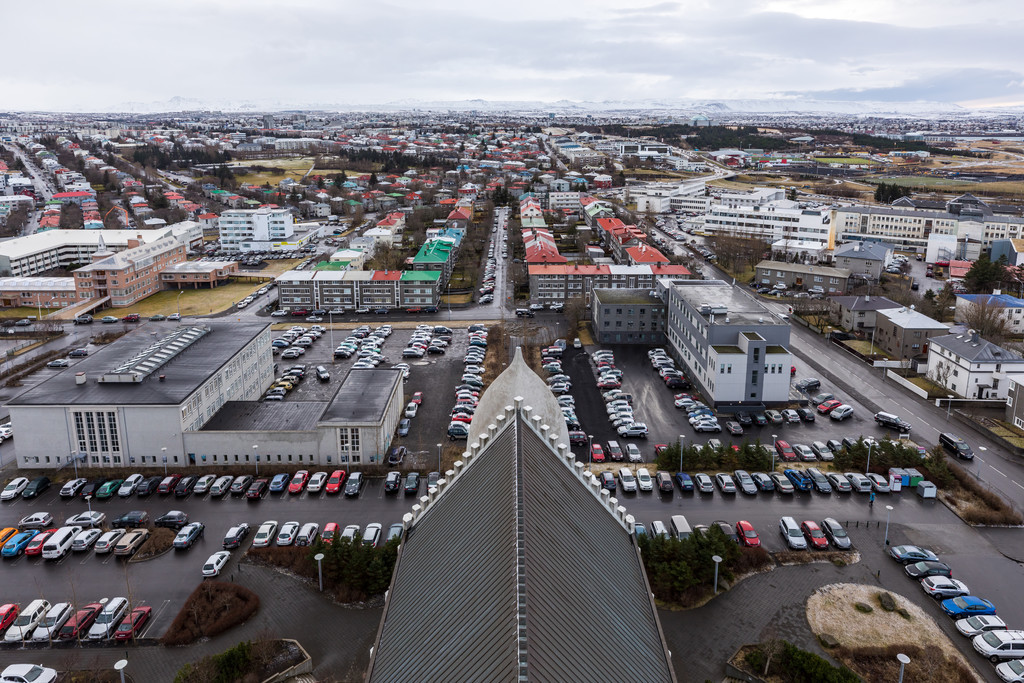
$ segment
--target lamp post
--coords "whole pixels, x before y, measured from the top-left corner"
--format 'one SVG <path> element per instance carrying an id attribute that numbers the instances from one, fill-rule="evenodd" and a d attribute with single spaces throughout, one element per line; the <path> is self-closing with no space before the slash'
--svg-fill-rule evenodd
<path id="1" fill-rule="evenodd" d="M 437 443 L 438 455 L 438 472 L 440 476 L 441 469 L 442 447 L 442 443 Z"/>
<path id="2" fill-rule="evenodd" d="M 953 395 L 947 395 L 947 421 L 949 420 L 951 409 L 952 402 L 954 397 Z"/>
<path id="3" fill-rule="evenodd" d="M 592 466 L 592 446 L 593 436 L 592 434 L 588 434 L 588 471 Z"/>
<path id="4" fill-rule="evenodd" d="M 114 668 L 120 675 L 120 679 L 121 683 L 125 683 L 125 679 L 124 670 L 128 663 L 127 659 L 121 659 L 114 664 Z"/>
<path id="5" fill-rule="evenodd" d="M 715 564 L 714 585 L 714 594 L 717 594 L 718 577 L 719 569 L 719 565 L 723 558 L 717 555 L 711 556 Z"/>
<path id="6" fill-rule="evenodd" d="M 887 518 L 885 534 L 885 539 L 884 543 L 887 547 L 889 544 L 888 536 L 889 530 L 889 526 L 892 509 L 893 511 L 893 506 L 889 505 L 886 505 L 887 514 Z"/>
<path id="7" fill-rule="evenodd" d="M 772 464 L 771 469 L 773 473 L 775 470 L 775 464 L 776 450 L 775 445 L 777 441 L 777 435 L 773 433 L 772 438 L 772 447 L 771 451 L 772 457 Z"/>
<path id="8" fill-rule="evenodd" d="M 253 446 L 255 465 L 256 475 L 257 479 L 259 475 L 258 469 L 259 461 L 259 457 L 257 451 L 258 445 L 254 444 Z"/>
<path id="9" fill-rule="evenodd" d="M 75 478 L 78 478 L 77 464 L 79 456 L 78 451 L 72 451 L 71 455 L 72 457 L 75 473 Z"/>
<path id="10" fill-rule="evenodd" d="M 331 309 L 328 312 L 330 341 L 332 349 L 336 348 L 334 344 L 333 331 L 333 313 Z M 335 362 L 337 357 L 332 354 L 332 362 Z"/>
<path id="11" fill-rule="evenodd" d="M 165 478 L 167 475 L 167 456 L 166 454 L 167 450 L 166 446 L 161 448 L 163 467 L 164 465 L 164 470 Z"/>
<path id="12" fill-rule="evenodd" d="M 177 314 L 180 320 L 181 313 L 180 315 L 180 298 L 182 294 L 183 294 L 185 290 L 181 289 L 176 299 L 177 313 Z"/>
<path id="13" fill-rule="evenodd" d="M 865 474 L 868 474 L 870 469 L 870 460 L 871 450 L 875 442 L 869 442 L 867 456 L 867 460 L 866 465 Z"/>
<path id="14" fill-rule="evenodd" d="M 898 683 L 902 683 L 904 675 L 904 666 L 910 662 L 910 657 L 902 653 L 897 654 L 897 659 L 900 663 L 899 676 Z"/>
<path id="15" fill-rule="evenodd" d="M 91 503 L 92 495 L 86 495 L 84 498 L 87 503 L 88 510 L 91 514 Z"/>
<path id="16" fill-rule="evenodd" d="M 684 440 L 685 436 L 681 434 L 679 436 L 679 456 L 680 454 L 679 472 L 682 472 L 683 466 L 683 448 Z"/>
<path id="17" fill-rule="evenodd" d="M 317 563 L 318 567 L 319 589 L 321 593 L 323 590 L 322 567 L 322 561 L 325 557 L 324 553 L 317 553 L 314 557 Z"/>

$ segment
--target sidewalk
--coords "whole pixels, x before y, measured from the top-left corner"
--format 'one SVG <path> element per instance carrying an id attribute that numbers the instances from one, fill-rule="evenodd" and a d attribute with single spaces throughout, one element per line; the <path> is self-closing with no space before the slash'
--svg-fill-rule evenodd
<path id="1" fill-rule="evenodd" d="M 0 651 L 0 669 L 10 664 L 29 661 L 64 670 L 70 667 L 77 669 L 112 668 L 116 661 L 126 657 L 129 663 L 125 671 L 139 681 L 150 683 L 172 682 L 177 671 L 186 663 L 197 661 L 205 656 L 219 653 L 243 640 L 260 638 L 267 635 L 277 638 L 294 638 L 300 642 L 313 659 L 314 673 L 320 678 L 333 677 L 338 680 L 360 680 L 369 662 L 369 655 L 382 613 L 381 608 L 350 609 L 325 601 L 315 589 L 294 578 L 266 568 L 245 564 L 243 568 L 224 578 L 248 587 L 260 596 L 261 604 L 256 616 L 248 622 L 214 638 L 187 646 L 168 648 L 161 646 L 133 648 L 129 647 L 22 649 Z"/>

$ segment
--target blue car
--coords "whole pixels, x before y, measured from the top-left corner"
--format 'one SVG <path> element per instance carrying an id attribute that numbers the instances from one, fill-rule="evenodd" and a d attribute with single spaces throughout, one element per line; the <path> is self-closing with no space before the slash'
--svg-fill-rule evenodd
<path id="1" fill-rule="evenodd" d="M 284 491 L 287 487 L 290 480 L 290 475 L 283 473 L 274 476 L 269 486 L 269 491 L 272 493 L 279 493 Z"/>
<path id="2" fill-rule="evenodd" d="M 892 558 L 905 565 L 922 561 L 938 561 L 939 559 L 933 552 L 927 549 L 912 545 L 901 545 L 890 548 L 889 553 Z"/>
<path id="3" fill-rule="evenodd" d="M 408 418 L 404 418 L 400 420 L 398 428 L 398 432 L 399 436 L 408 436 L 410 430 L 411 424 L 411 420 Z"/>
<path id="4" fill-rule="evenodd" d="M 959 597 L 943 600 L 940 604 L 943 611 L 949 616 L 955 619 L 963 618 L 980 615 L 996 615 L 996 609 L 994 604 L 987 600 L 974 596 L 961 596 Z"/>
<path id="5" fill-rule="evenodd" d="M 19 533 L 12 537 L 4 544 L 0 554 L 3 557 L 16 557 L 20 555 L 28 544 L 39 532 L 39 530 L 33 530 Z"/>
<path id="6" fill-rule="evenodd" d="M 681 472 L 677 472 L 675 475 L 675 479 L 681 490 L 685 492 L 692 492 L 694 489 L 694 484 L 691 478 L 688 474 Z"/>
<path id="7" fill-rule="evenodd" d="M 785 469 L 783 473 L 796 489 L 802 491 L 809 491 L 812 486 L 812 481 L 810 477 L 801 470 L 789 469 Z"/>

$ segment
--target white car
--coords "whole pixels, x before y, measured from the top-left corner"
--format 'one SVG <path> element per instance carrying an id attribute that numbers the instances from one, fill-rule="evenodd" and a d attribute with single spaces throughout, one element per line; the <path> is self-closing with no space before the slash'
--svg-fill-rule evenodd
<path id="1" fill-rule="evenodd" d="M 653 480 L 649 472 L 646 468 L 638 468 L 636 475 L 637 485 L 641 491 L 653 491 Z"/>
<path id="2" fill-rule="evenodd" d="M 218 497 L 222 496 L 228 492 L 234 479 L 231 475 L 224 475 L 219 477 L 210 488 L 209 495 L 212 497 Z"/>
<path id="3" fill-rule="evenodd" d="M 108 601 L 88 631 L 87 638 L 91 640 L 103 640 L 112 636 L 128 610 L 128 600 L 123 597 L 115 597 Z"/>
<path id="4" fill-rule="evenodd" d="M 321 492 L 328 477 L 328 473 L 320 471 L 322 472 L 316 472 L 312 474 L 307 484 L 306 489 L 309 492 Z"/>
<path id="5" fill-rule="evenodd" d="M 372 523 L 367 525 L 367 526 L 363 533 L 362 542 L 365 545 L 376 547 L 381 539 L 382 529 L 382 525 L 379 523 Z"/>
<path id="6" fill-rule="evenodd" d="M 991 630 L 1004 630 L 1008 628 L 1006 622 L 999 617 L 994 615 L 979 615 L 957 620 L 955 624 L 958 632 L 963 635 L 971 638 Z"/>
<path id="7" fill-rule="evenodd" d="M 283 524 L 276 538 L 276 545 L 281 546 L 289 546 L 293 544 L 300 529 L 300 524 L 294 521 L 290 521 Z"/>
<path id="8" fill-rule="evenodd" d="M 132 495 L 136 490 L 139 485 L 144 479 L 143 475 L 137 473 L 131 475 L 123 481 L 117 492 L 118 497 L 127 497 Z"/>
<path id="9" fill-rule="evenodd" d="M 211 555 L 204 564 L 202 568 L 202 577 L 214 577 L 218 576 L 223 568 L 229 560 L 231 556 L 230 552 L 221 550 Z"/>
<path id="10" fill-rule="evenodd" d="M 351 541 L 355 541 L 356 537 L 359 535 L 360 529 L 359 525 L 352 524 L 345 527 L 340 536 L 342 538 L 346 538 Z"/>
<path id="11" fill-rule="evenodd" d="M 59 493 L 60 496 L 66 498 L 74 497 L 78 492 L 88 481 L 86 478 L 76 478 L 66 483 L 61 489 Z"/>
<path id="12" fill-rule="evenodd" d="M 0 681 L 7 683 L 54 683 L 57 679 L 57 674 L 56 670 L 33 664 L 13 664 L 6 667 L 0 675 Z"/>
<path id="13" fill-rule="evenodd" d="M 35 512 L 21 519 L 18 526 L 22 529 L 43 529 L 48 528 L 52 525 L 53 518 L 52 514 L 48 512 Z"/>
<path id="14" fill-rule="evenodd" d="M 278 522 L 273 520 L 265 522 L 259 527 L 252 543 L 252 547 L 256 548 L 269 547 L 273 541 L 278 527 Z"/>
<path id="15" fill-rule="evenodd" d="M 74 614 L 74 610 L 71 604 L 66 602 L 61 602 L 53 605 L 33 632 L 31 638 L 34 642 L 50 641 L 55 638 L 67 620 Z"/>
<path id="16" fill-rule="evenodd" d="M 630 469 L 625 467 L 619 469 L 618 474 L 621 490 L 624 492 L 636 492 L 637 488 L 637 484 L 636 479 Z"/>
<path id="17" fill-rule="evenodd" d="M 199 479 L 196 483 L 193 489 L 193 494 L 206 494 L 217 478 L 216 475 L 209 474 L 201 477 Z"/>
<path id="18" fill-rule="evenodd" d="M 0 501 L 9 501 L 18 497 L 30 482 L 26 477 L 18 477 L 11 480 L 0 493 Z"/>
<path id="19" fill-rule="evenodd" d="M 970 595 L 970 590 L 964 583 L 958 580 L 941 576 L 930 576 L 921 580 L 921 585 L 926 594 L 936 599 L 944 599 L 957 597 L 965 595 Z"/>
<path id="20" fill-rule="evenodd" d="M 312 522 L 310 522 L 303 525 L 302 526 L 296 537 L 295 545 L 300 546 L 309 546 L 314 543 L 319 533 L 319 524 Z"/>
<path id="21" fill-rule="evenodd" d="M 108 531 L 102 534 L 95 543 L 94 551 L 98 554 L 103 554 L 112 552 L 117 543 L 126 534 L 126 529 L 121 528 Z"/>
<path id="22" fill-rule="evenodd" d="M 410 418 L 415 418 L 418 410 L 418 404 L 410 402 L 406 407 L 404 413 L 405 417 Z"/>
<path id="23" fill-rule="evenodd" d="M 18 642 L 29 639 L 36 628 L 43 619 L 50 608 L 50 604 L 44 599 L 35 599 L 25 609 L 21 611 L 4 636 L 4 641 L 9 643 Z"/>
<path id="24" fill-rule="evenodd" d="M 102 530 L 94 528 L 85 529 L 75 536 L 72 543 L 72 551 L 78 552 L 88 550 L 98 539 L 103 534 Z"/>
<path id="25" fill-rule="evenodd" d="M 106 519 L 105 513 L 97 511 L 88 511 L 79 513 L 68 518 L 65 522 L 65 526 L 97 527 L 102 526 Z"/>

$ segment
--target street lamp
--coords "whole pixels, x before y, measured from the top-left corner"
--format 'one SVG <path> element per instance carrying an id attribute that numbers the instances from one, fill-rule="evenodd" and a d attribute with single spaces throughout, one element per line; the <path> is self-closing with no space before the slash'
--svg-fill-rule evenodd
<path id="1" fill-rule="evenodd" d="M 592 466 L 592 446 L 593 436 L 592 434 L 588 434 L 588 471 Z"/>
<path id="2" fill-rule="evenodd" d="M 898 683 L 902 683 L 904 675 L 904 666 L 910 662 L 910 657 L 902 653 L 897 654 L 897 659 L 900 664 L 899 676 Z"/>
<path id="3" fill-rule="evenodd" d="M 718 555 L 715 555 L 711 557 L 715 564 L 714 585 L 714 594 L 717 594 L 718 578 L 719 569 L 719 565 L 722 561 L 723 558 Z"/>
<path id="4" fill-rule="evenodd" d="M 91 503 L 92 495 L 86 495 L 84 498 L 87 503 L 88 510 L 91 514 Z"/>
<path id="5" fill-rule="evenodd" d="M 314 557 L 317 563 L 318 567 L 319 589 L 321 593 L 323 590 L 322 567 L 322 561 L 325 557 L 324 553 L 317 553 Z"/>
<path id="6" fill-rule="evenodd" d="M 438 442 L 437 446 L 438 452 L 438 471 L 439 475 L 442 470 L 441 467 L 442 448 L 442 444 Z"/>
<path id="7" fill-rule="evenodd" d="M 182 294 L 183 294 L 185 290 L 181 289 L 176 299 L 177 309 L 177 314 L 180 320 L 181 313 L 180 315 L 180 298 Z"/>
<path id="8" fill-rule="evenodd" d="M 121 683 L 125 683 L 125 679 L 124 670 L 128 663 L 127 659 L 121 659 L 114 664 L 114 668 L 120 675 L 120 679 Z"/>
<path id="9" fill-rule="evenodd" d="M 333 331 L 333 310 L 328 310 L 329 328 L 330 341 L 332 349 L 336 348 L 334 344 Z M 332 362 L 335 362 L 337 358 L 336 356 L 332 355 Z"/>
<path id="10" fill-rule="evenodd" d="M 947 421 L 949 420 L 952 402 L 955 396 L 951 395 L 947 395 Z"/>
<path id="11" fill-rule="evenodd" d="M 776 450 L 775 445 L 777 441 L 777 435 L 773 433 L 772 438 L 772 449 L 771 447 L 772 463 L 771 469 L 773 473 L 775 469 L 775 464 Z"/>
<path id="12" fill-rule="evenodd" d="M 258 469 L 259 459 L 257 452 L 258 445 L 253 445 L 256 474 L 257 479 L 259 475 Z"/>
<path id="13" fill-rule="evenodd" d="M 889 531 L 889 525 L 891 512 L 894 508 L 890 505 L 886 505 L 887 514 L 887 518 L 885 534 L 885 543 L 884 541 L 885 547 L 889 545 L 888 535 Z"/>
<path id="14" fill-rule="evenodd" d="M 79 457 L 79 451 L 72 451 L 71 455 L 73 461 L 75 473 L 75 478 L 78 478 L 77 464 Z"/>
<path id="15" fill-rule="evenodd" d="M 870 460 L 871 450 L 874 444 L 873 440 L 872 442 L 869 442 L 867 455 L 867 459 L 865 472 L 866 476 L 870 470 Z"/>
<path id="16" fill-rule="evenodd" d="M 161 450 L 162 456 L 162 460 L 165 472 L 164 473 L 166 478 L 167 475 L 167 454 L 166 456 L 167 448 L 162 446 Z"/>
<path id="17" fill-rule="evenodd" d="M 679 472 L 682 472 L 683 466 L 683 456 L 684 440 L 685 436 L 681 434 L 679 436 L 679 453 L 680 457 Z"/>

